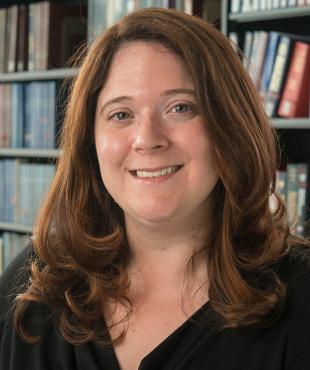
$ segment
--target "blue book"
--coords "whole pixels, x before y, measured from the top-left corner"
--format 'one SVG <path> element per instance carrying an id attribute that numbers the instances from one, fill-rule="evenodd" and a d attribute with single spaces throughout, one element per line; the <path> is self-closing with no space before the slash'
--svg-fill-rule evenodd
<path id="1" fill-rule="evenodd" d="M 23 83 L 13 83 L 12 88 L 12 137 L 11 144 L 12 148 L 20 148 L 23 146 L 23 142 L 24 110 L 24 99 L 23 94 L 24 88 Z"/>
<path id="2" fill-rule="evenodd" d="M 29 183 L 28 168 L 29 164 L 25 163 L 22 163 L 20 167 L 20 180 L 19 184 L 20 188 L 19 193 L 19 223 L 26 225 L 29 217 L 28 212 L 28 203 L 27 199 L 29 190 Z"/>
<path id="3" fill-rule="evenodd" d="M 7 184 L 6 182 L 7 187 L 6 191 L 7 213 L 7 222 L 14 223 L 14 219 L 15 209 L 17 201 L 16 195 L 16 183 L 17 178 L 18 164 L 17 160 L 12 159 L 8 159 L 10 160 L 7 160 Z"/>
<path id="4" fill-rule="evenodd" d="M 48 121 L 46 137 L 46 140 L 47 148 L 54 148 L 55 146 L 56 124 L 56 81 L 50 81 L 47 87 L 48 90 L 47 95 L 47 100 L 48 114 L 47 112 Z"/>
<path id="5" fill-rule="evenodd" d="M 33 82 L 33 93 L 31 101 L 32 117 L 31 126 L 31 130 L 33 137 L 32 149 L 33 148 L 42 148 L 42 144 L 40 141 L 40 131 L 39 127 L 40 121 L 40 114 L 41 106 L 40 108 L 41 102 L 42 100 L 40 95 L 41 93 L 41 88 L 42 82 L 38 81 L 40 82 Z"/>
<path id="6" fill-rule="evenodd" d="M 25 100 L 24 98 L 25 110 L 24 131 L 24 135 L 23 146 L 26 148 L 33 148 L 33 144 L 34 140 L 32 131 L 31 126 L 33 119 L 33 109 L 32 105 L 33 93 L 33 83 L 31 82 L 25 84 Z"/>
<path id="7" fill-rule="evenodd" d="M 49 108 L 49 104 L 54 104 L 51 102 L 49 102 L 48 97 L 48 86 L 49 82 L 42 82 L 40 86 L 39 85 L 40 93 L 40 104 L 39 108 L 38 127 L 40 142 L 40 147 L 46 149 L 47 147 L 47 142 L 46 137 L 48 129 L 49 121 L 48 112 Z"/>
<path id="8" fill-rule="evenodd" d="M 261 93 L 264 95 L 268 90 L 269 85 L 271 78 L 274 64 L 277 53 L 278 46 L 280 37 L 280 33 L 272 31 L 269 34 L 269 39 L 266 53 L 265 60 L 263 65 L 261 81 L 262 81 L 261 89 Z"/>

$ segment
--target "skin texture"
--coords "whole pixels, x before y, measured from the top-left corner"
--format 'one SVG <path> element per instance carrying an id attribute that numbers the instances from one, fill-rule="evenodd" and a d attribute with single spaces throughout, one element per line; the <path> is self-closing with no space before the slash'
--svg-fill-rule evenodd
<path id="1" fill-rule="evenodd" d="M 119 50 L 115 56 L 107 81 L 101 91 L 98 99 L 95 120 L 95 141 L 102 179 L 108 191 L 124 212 L 127 236 L 132 254 L 131 262 L 128 268 L 130 287 L 128 295 L 133 305 L 133 313 L 125 326 L 121 325 L 115 326 L 111 335 L 116 335 L 125 327 L 126 335 L 123 341 L 114 347 L 120 365 L 129 369 L 136 369 L 142 358 L 160 343 L 208 300 L 206 263 L 196 266 L 194 275 L 187 284 L 187 290 L 184 295 L 185 267 L 195 248 L 201 247 L 207 237 L 207 226 L 210 204 L 210 195 L 218 179 L 214 158 L 214 150 L 208 137 L 207 128 L 197 111 L 193 83 L 180 59 L 160 44 L 141 42 L 132 42 Z M 144 180 L 134 176 L 130 171 L 141 169 L 154 171 L 172 165 L 183 165 L 181 169 L 170 176 Z M 113 303 L 104 308 L 107 323 L 115 323 L 125 316 L 125 308 L 119 303 L 116 308 Z M 186 89 L 186 92 L 170 92 L 177 89 Z M 182 297 L 186 299 L 182 307 Z"/>

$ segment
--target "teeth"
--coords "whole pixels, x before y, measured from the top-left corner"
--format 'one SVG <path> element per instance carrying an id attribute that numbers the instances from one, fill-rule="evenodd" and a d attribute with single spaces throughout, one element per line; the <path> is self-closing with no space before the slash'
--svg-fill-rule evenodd
<path id="1" fill-rule="evenodd" d="M 177 171 L 178 167 L 179 166 L 172 166 L 159 170 L 161 171 L 154 172 L 136 171 L 137 176 L 140 177 L 157 177 L 166 175 L 174 172 Z"/>

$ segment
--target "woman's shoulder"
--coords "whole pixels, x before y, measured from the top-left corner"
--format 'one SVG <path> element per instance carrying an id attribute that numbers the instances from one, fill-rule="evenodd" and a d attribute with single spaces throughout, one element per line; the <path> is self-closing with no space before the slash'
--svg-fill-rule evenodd
<path id="1" fill-rule="evenodd" d="M 16 295 L 20 293 L 28 282 L 30 277 L 30 263 L 34 256 L 34 252 L 33 247 L 30 242 L 13 260 L 5 270 L 0 276 L 0 319 L 6 316 L 10 309 Z"/>
<path id="2" fill-rule="evenodd" d="M 298 321 L 302 324 L 303 320 L 310 326 L 310 247 L 301 246 L 303 247 L 295 247 L 285 255 L 278 265 L 278 274 L 280 278 L 286 286 L 287 296 L 286 300 L 287 304 L 286 304 L 289 314 L 293 321 Z M 309 328 L 309 334 L 310 332 L 310 327 Z"/>
<path id="3" fill-rule="evenodd" d="M 286 351 L 284 361 L 285 365 L 285 369 L 308 369 L 310 361 L 310 271 L 310 247 L 295 247 L 285 256 L 280 264 L 279 275 L 282 281 L 285 283 L 287 292 L 286 301 L 286 308 L 283 317 L 282 323 L 285 328 L 286 336 Z"/>
<path id="4" fill-rule="evenodd" d="M 309 246 L 295 247 L 286 253 L 286 254 L 280 261 L 277 267 L 281 278 L 288 287 L 292 288 L 296 287 L 297 288 L 302 287 L 310 292 L 310 244 Z"/>

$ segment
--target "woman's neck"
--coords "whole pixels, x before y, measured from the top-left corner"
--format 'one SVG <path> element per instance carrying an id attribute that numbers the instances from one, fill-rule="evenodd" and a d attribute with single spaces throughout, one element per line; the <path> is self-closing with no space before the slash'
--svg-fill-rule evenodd
<path id="1" fill-rule="evenodd" d="M 131 252 L 131 257 L 128 269 L 129 278 L 131 283 L 131 299 L 135 297 L 140 300 L 145 300 L 159 297 L 164 300 L 172 296 L 181 295 L 184 290 L 203 285 L 207 279 L 207 274 L 206 261 L 201 257 L 198 264 L 194 259 L 194 268 L 191 274 L 187 275 L 187 269 L 188 263 L 193 254 L 204 247 L 207 239 L 206 234 L 206 225 L 201 226 L 197 223 L 193 225 L 174 228 L 170 225 L 172 227 L 167 227 L 137 223 L 127 217 L 126 222 L 126 229 L 127 237 Z"/>

